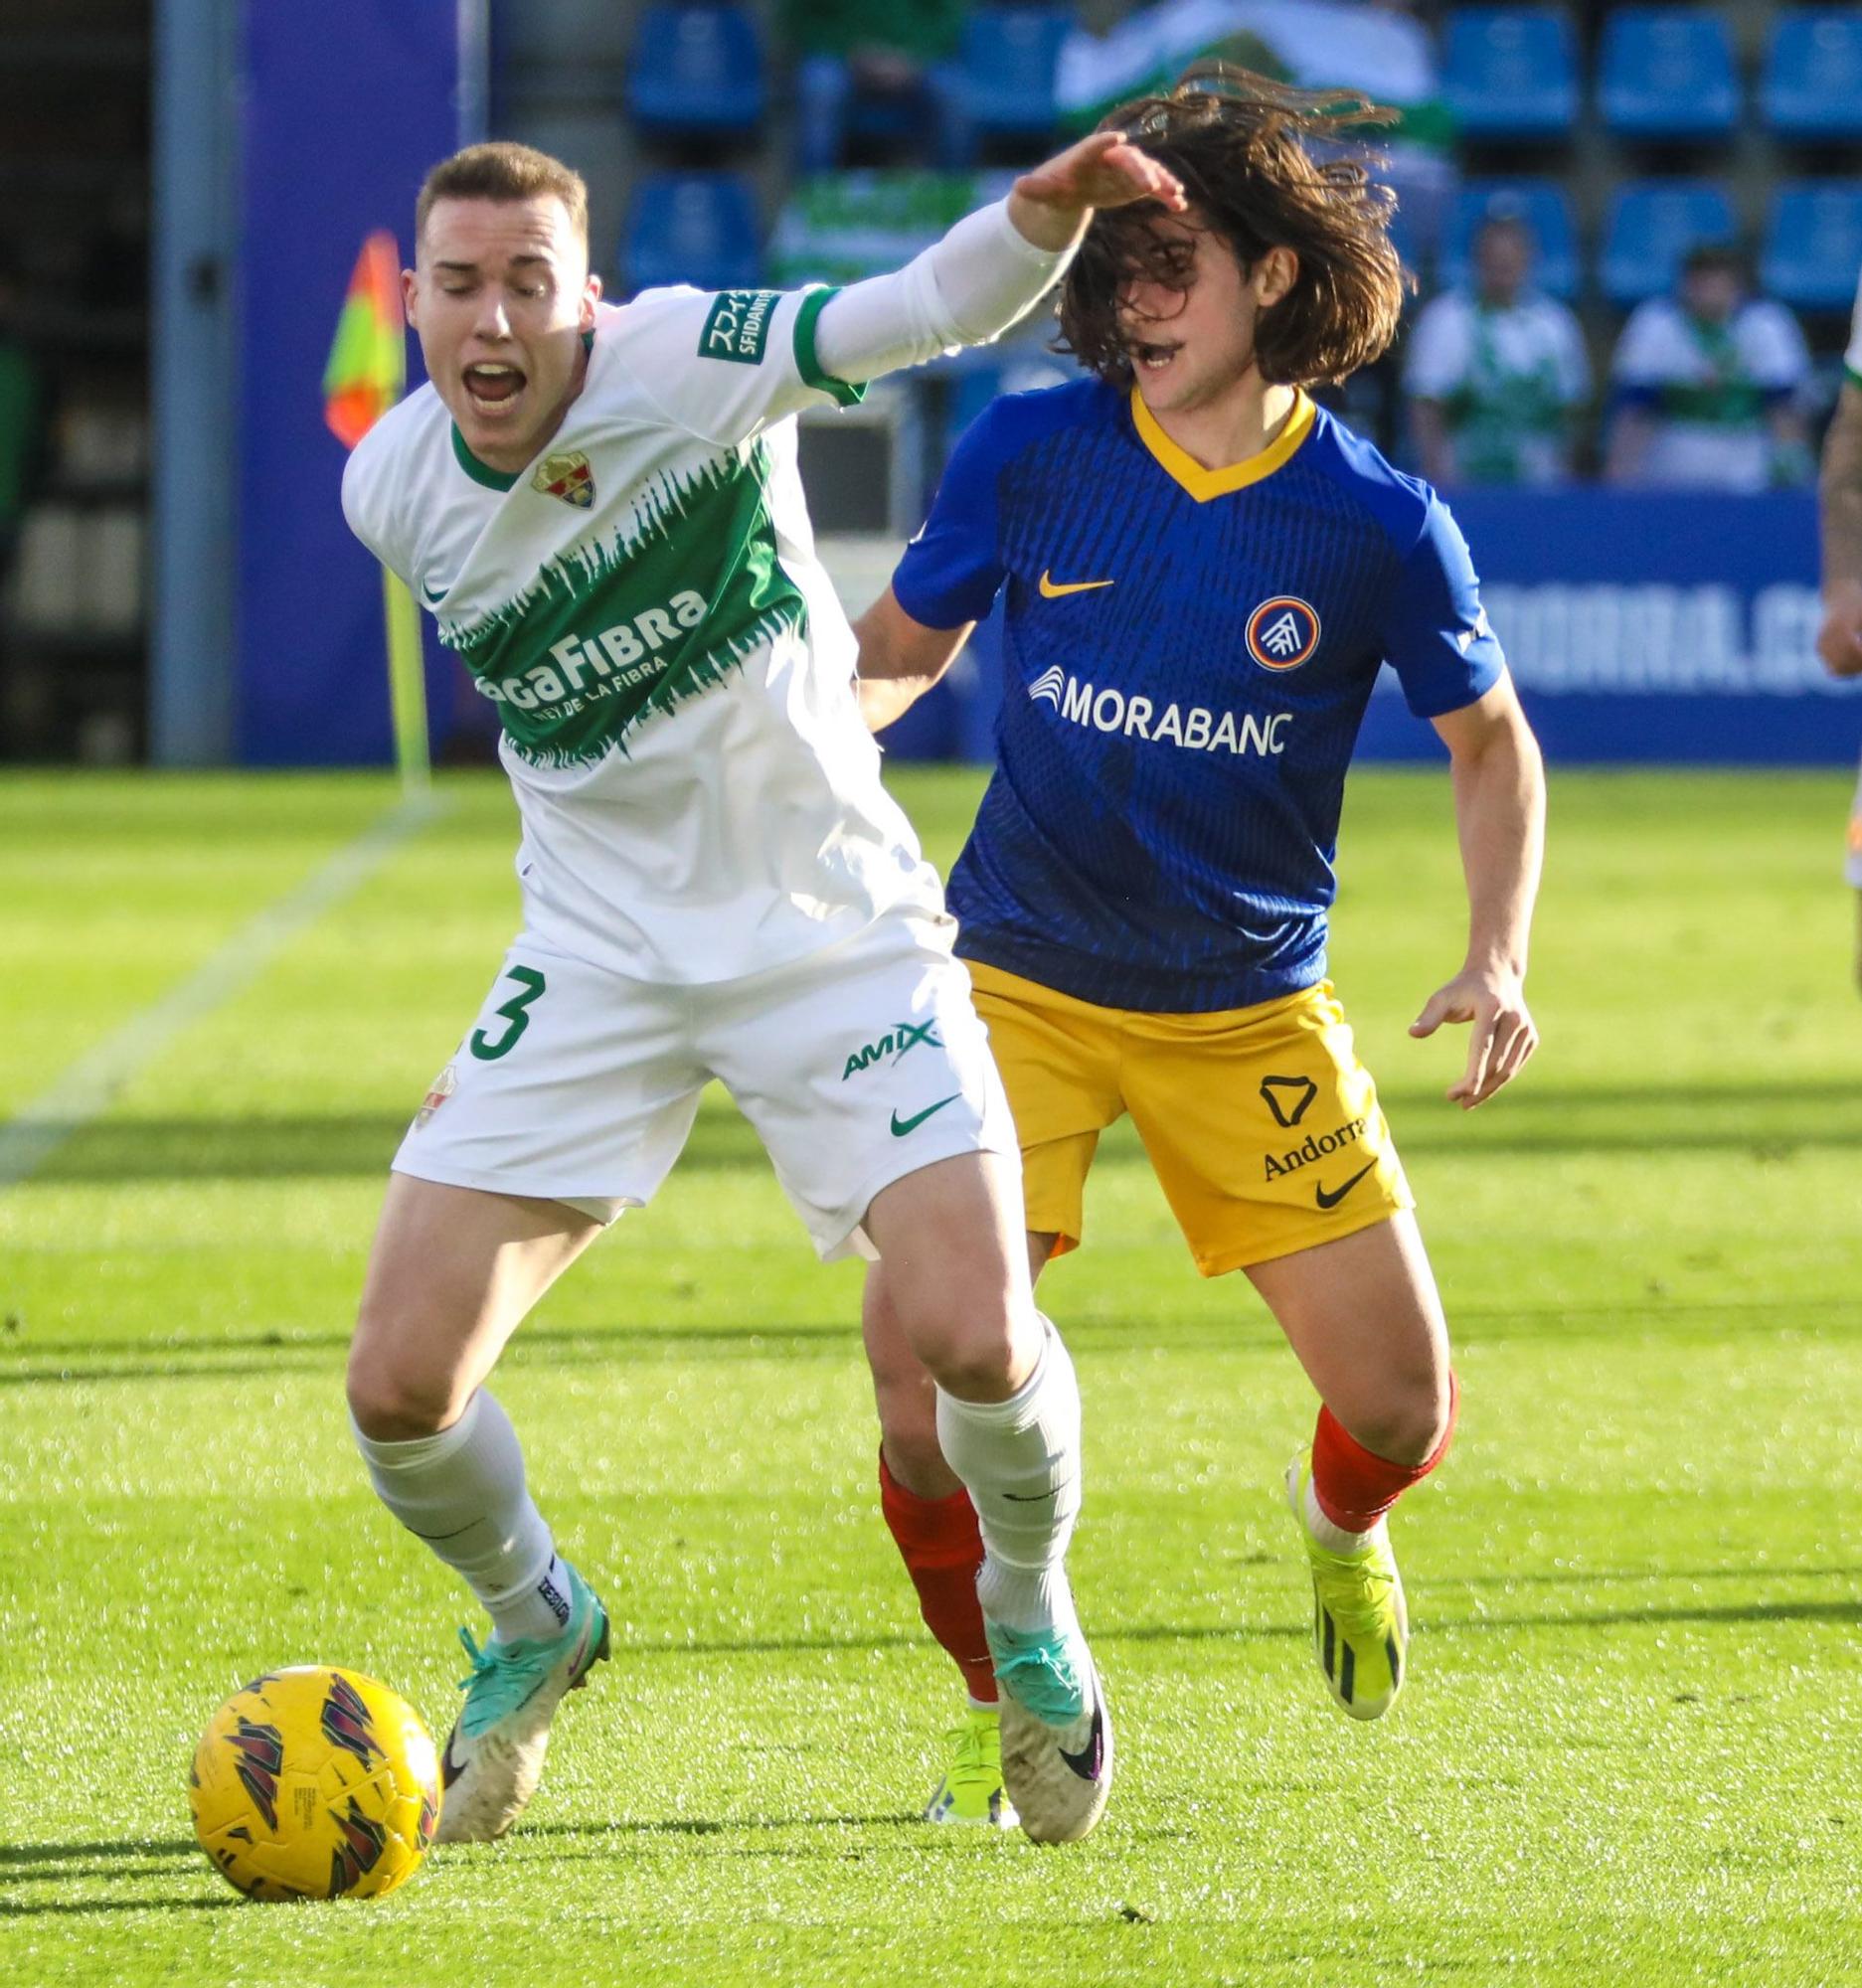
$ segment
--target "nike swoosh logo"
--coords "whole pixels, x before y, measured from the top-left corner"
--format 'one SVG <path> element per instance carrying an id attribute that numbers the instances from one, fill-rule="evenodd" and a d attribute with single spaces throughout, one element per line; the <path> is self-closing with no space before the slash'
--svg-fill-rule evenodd
<path id="1" fill-rule="evenodd" d="M 440 1762 L 442 1789 L 450 1789 L 466 1764 L 453 1758 L 453 1743 L 457 1737 L 456 1727 L 449 1737 Z"/>
<path id="2" fill-rule="evenodd" d="M 1103 1730 L 1102 1709 L 1096 1700 L 1093 1724 L 1087 1746 L 1075 1754 L 1059 1748 L 1060 1756 L 1072 1771 L 1085 1780 L 1094 1781 L 1099 1779 L 1103 1767 Z"/>
<path id="3" fill-rule="evenodd" d="M 450 585 L 443 585 L 431 590 L 423 580 L 421 585 L 421 592 L 423 603 L 430 609 L 434 609 L 450 590 Z"/>
<path id="4" fill-rule="evenodd" d="M 1364 1177 L 1375 1170 L 1376 1162 L 1372 1161 L 1361 1169 L 1335 1191 L 1329 1192 L 1321 1185 L 1315 1183 L 1315 1204 L 1321 1210 L 1329 1210 L 1337 1206 Z"/>
<path id="5" fill-rule="evenodd" d="M 891 1132 L 896 1137 L 903 1137 L 915 1130 L 933 1114 L 960 1096 L 960 1091 L 940 1099 L 910 1117 L 902 1120 L 895 1108 L 891 1120 Z"/>
<path id="6" fill-rule="evenodd" d="M 1081 582 L 1055 582 L 1051 580 L 1050 571 L 1044 570 L 1038 583 L 1040 595 L 1051 599 L 1089 590 L 1095 590 L 1115 584 L 1113 579 Z"/>

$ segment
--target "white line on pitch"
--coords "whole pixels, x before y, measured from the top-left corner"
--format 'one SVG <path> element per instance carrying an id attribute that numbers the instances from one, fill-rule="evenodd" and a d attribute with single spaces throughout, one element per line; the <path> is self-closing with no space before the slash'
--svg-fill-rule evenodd
<path id="1" fill-rule="evenodd" d="M 422 795 L 401 803 L 344 846 L 288 894 L 258 911 L 187 977 L 80 1058 L 49 1087 L 0 1126 L 0 1193 L 31 1176 L 69 1136 L 105 1112 L 118 1093 L 184 1030 L 250 986 L 291 940 L 361 886 L 402 843 L 443 811 L 445 803 Z"/>

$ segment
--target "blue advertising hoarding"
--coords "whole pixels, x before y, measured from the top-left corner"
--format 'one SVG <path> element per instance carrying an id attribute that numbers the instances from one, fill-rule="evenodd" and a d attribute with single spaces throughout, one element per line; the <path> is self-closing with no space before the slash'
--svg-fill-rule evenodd
<path id="1" fill-rule="evenodd" d="M 244 22 L 241 239 L 240 243 L 238 542 L 235 645 L 238 758 L 251 765 L 386 762 L 392 755 L 380 571 L 347 529 L 338 500 L 345 451 L 324 424 L 321 378 L 354 261 L 369 232 L 389 228 L 410 256 L 415 197 L 427 168 L 461 142 L 461 127 L 483 111 L 470 72 L 474 8 L 457 0 L 318 0 L 315 6 L 248 4 Z M 435 657 L 429 631 L 428 699 L 443 710 L 453 697 L 452 666 Z M 422 380 L 417 346 L 410 340 L 411 388 Z"/>
<path id="2" fill-rule="evenodd" d="M 1836 682 L 1823 671 L 1813 651 L 1818 621 L 1816 508 L 1807 491 L 1749 495 L 1639 493 L 1577 489 L 1549 493 L 1463 492 L 1451 500 L 1482 578 L 1483 597 L 1549 760 L 1567 763 L 1853 763 L 1862 741 L 1862 681 Z M 990 616 L 954 668 L 952 688 L 888 734 L 888 748 L 902 756 L 990 758 L 1001 690 L 999 615 Z M 1410 716 L 1392 672 L 1385 671 L 1369 704 L 1357 751 L 1361 759 L 1418 759 L 1442 752 L 1432 728 Z"/>

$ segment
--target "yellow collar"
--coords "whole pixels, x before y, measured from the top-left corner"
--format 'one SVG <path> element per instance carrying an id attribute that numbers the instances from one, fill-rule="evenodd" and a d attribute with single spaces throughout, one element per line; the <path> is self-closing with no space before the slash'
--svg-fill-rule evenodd
<path id="1" fill-rule="evenodd" d="M 1133 419 L 1140 439 L 1161 467 L 1198 503 L 1242 489 L 1270 476 L 1291 458 L 1309 434 L 1316 416 L 1316 405 L 1298 389 L 1293 409 L 1278 437 L 1260 452 L 1240 462 L 1213 469 L 1205 468 L 1165 433 L 1143 402 L 1135 383 L 1130 397 Z"/>

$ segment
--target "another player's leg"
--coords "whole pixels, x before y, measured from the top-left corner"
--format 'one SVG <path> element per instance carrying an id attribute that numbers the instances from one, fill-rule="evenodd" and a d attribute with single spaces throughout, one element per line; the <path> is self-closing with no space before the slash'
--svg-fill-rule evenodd
<path id="1" fill-rule="evenodd" d="M 1405 1683 L 1409 1636 L 1407 1607 L 1386 1519 L 1399 1497 L 1439 1464 L 1452 1434 L 1455 1395 L 1441 1310 L 1414 1215 L 1401 1209 L 1370 1228 L 1249 1268 L 1248 1274 L 1274 1313 L 1322 1400 L 1312 1443 L 1289 1464 L 1286 1489 L 1313 1578 L 1315 1653 L 1331 1694 L 1353 1718 L 1374 1719 L 1386 1712 Z"/>
<path id="2" fill-rule="evenodd" d="M 917 1592 L 925 1624 L 956 1666 L 966 1695 L 959 1725 L 946 1736 L 949 1758 L 924 1812 L 926 1820 L 941 1824 L 1013 1828 L 1019 1819 L 1002 1782 L 998 1692 L 975 1584 L 985 1557 L 975 1509 L 937 1444 L 935 1383 L 907 1343 L 890 1296 L 886 1266 L 880 1262 L 869 1269 L 863 1303 L 863 1331 L 881 1425 L 881 1511 Z M 1051 1254 L 1053 1237 L 1030 1238 L 1031 1274 Z"/>
<path id="3" fill-rule="evenodd" d="M 441 1841 L 487 1841 L 508 1829 L 536 1790 L 556 1705 L 606 1652 L 608 1629 L 602 1605 L 575 1569 L 561 1558 L 526 1485 L 522 1453 L 507 1415 L 482 1386 L 517 1323 L 599 1231 L 599 1224 L 557 1203 L 489 1194 L 395 1173 L 373 1251 L 349 1363 L 347 1390 L 354 1432 L 376 1490 L 395 1517 L 464 1577 L 492 1619 L 492 1632 L 483 1650 L 462 1630 L 471 1668 L 464 1705 L 442 1755 Z"/>
<path id="4" fill-rule="evenodd" d="M 1058 1335 L 1035 1309 L 1025 1261 L 1014 1163 L 984 1151 L 936 1162 L 892 1183 L 871 1204 L 864 1226 L 887 1268 L 889 1297 L 903 1337 L 934 1382 L 937 1446 L 975 1508 L 984 1554 L 976 1590 L 1000 1695 L 1004 1782 L 1027 1834 L 1039 1841 L 1074 1841 L 1096 1825 L 1110 1788 L 1112 1735 L 1063 1565 L 1080 1504 L 1080 1404 L 1072 1363 Z"/>

